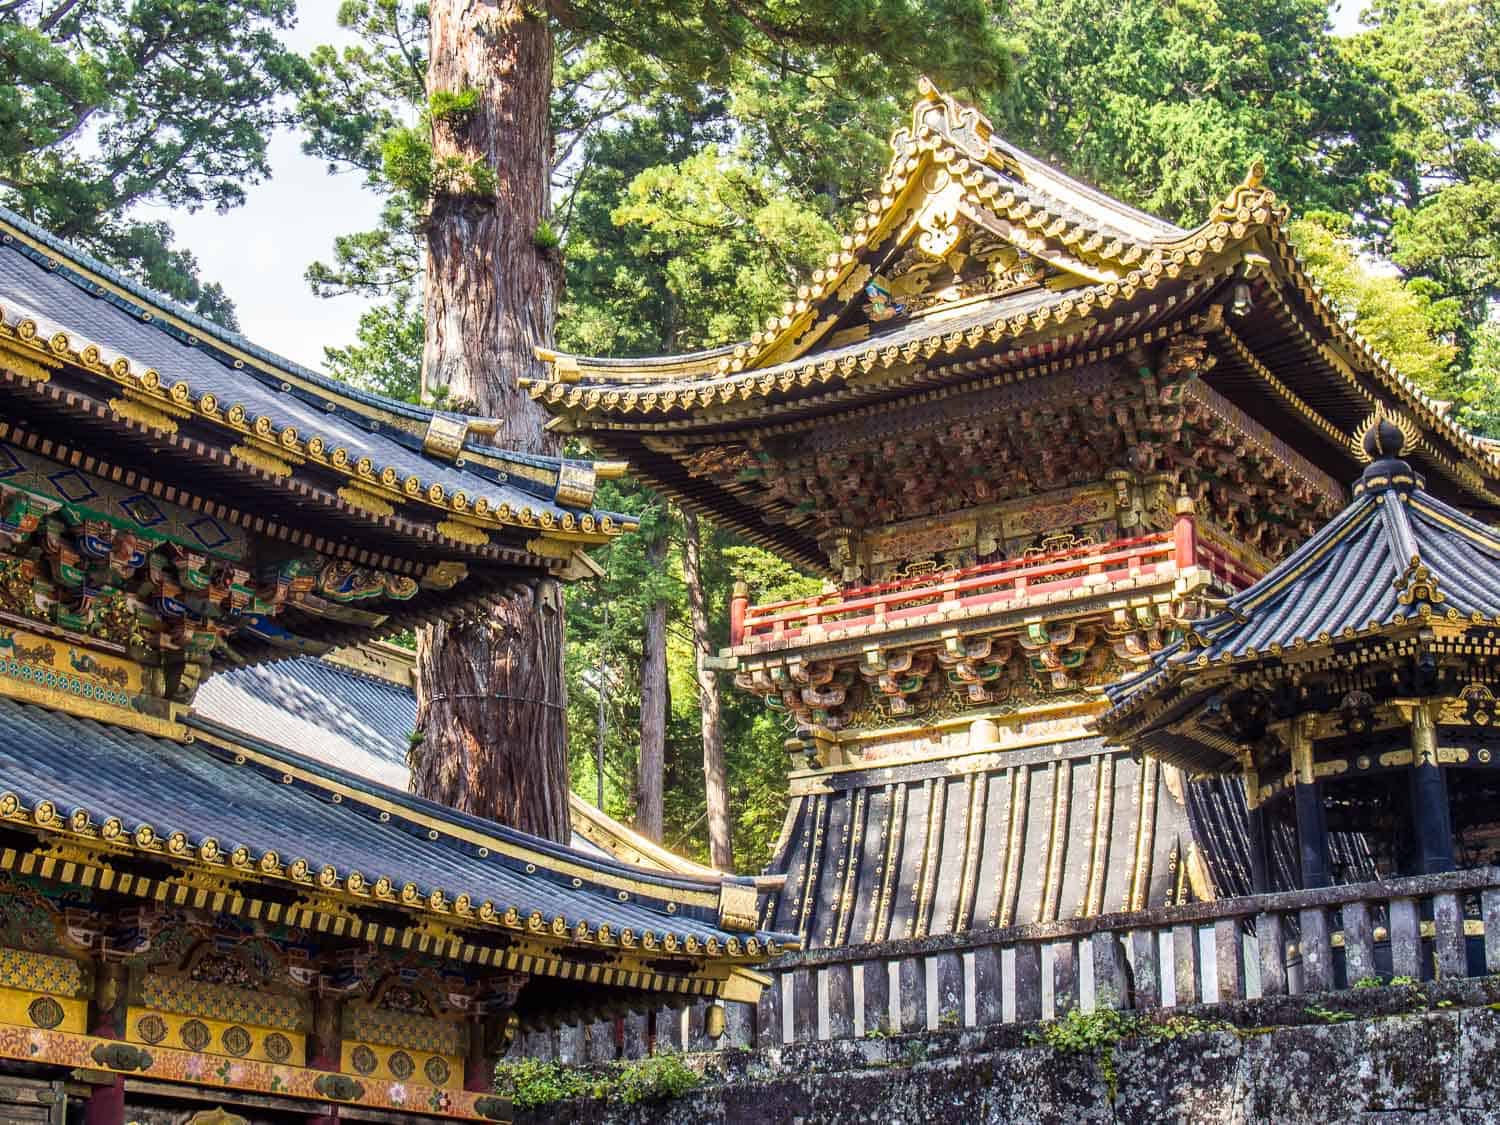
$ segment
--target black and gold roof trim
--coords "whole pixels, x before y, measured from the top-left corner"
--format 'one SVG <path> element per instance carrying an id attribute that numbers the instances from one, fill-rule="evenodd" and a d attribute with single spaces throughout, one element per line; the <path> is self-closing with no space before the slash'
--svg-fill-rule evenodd
<path id="1" fill-rule="evenodd" d="M 1427 493 L 1424 480 L 1402 456 L 1411 437 L 1408 426 L 1378 411 L 1361 427 L 1357 441 L 1368 464 L 1352 491 L 1352 503 L 1309 541 L 1253 585 L 1228 599 L 1220 612 L 1190 625 L 1183 639 L 1160 652 L 1143 672 L 1104 689 L 1112 707 L 1095 721 L 1112 742 L 1130 742 L 1193 769 L 1215 760 L 1230 769 L 1235 757 L 1222 738 L 1201 747 L 1188 719 L 1217 697 L 1255 688 L 1271 692 L 1276 683 L 1299 683 L 1305 674 L 1345 668 L 1354 676 L 1374 658 L 1359 654 L 1379 649 L 1378 665 L 1394 674 L 1400 660 L 1424 650 L 1461 663 L 1478 661 L 1476 675 L 1500 653 L 1500 533 Z"/>
<path id="2" fill-rule="evenodd" d="M 533 838 L 381 786 L 197 718 L 185 718 L 192 736 L 179 743 L 0 698 L 0 821 L 38 833 L 49 843 L 94 854 L 105 867 L 124 857 L 160 861 L 151 869 L 170 883 L 211 878 L 246 900 L 276 901 L 292 890 L 312 912 L 359 918 L 364 907 L 398 911 L 418 923 L 474 934 L 481 945 L 485 933 L 543 945 L 609 950 L 623 957 L 685 957 L 707 963 L 750 964 L 785 950 L 796 939 L 755 928 L 755 881 L 646 870 Z"/>
<path id="3" fill-rule="evenodd" d="M 234 450 L 239 462 L 274 480 L 312 469 L 344 483 L 339 493 L 373 517 L 404 508 L 440 524 L 441 534 L 461 544 L 478 545 L 490 530 L 585 545 L 603 542 L 635 525 L 631 517 L 592 509 L 598 479 L 621 476 L 624 466 L 533 455 L 501 449 L 486 441 L 499 423 L 413 406 L 346 386 L 279 358 L 147 291 L 11 213 L 0 211 L 0 364 L 21 380 L 43 385 L 64 369 L 93 388 L 121 423 L 136 422 L 170 434 L 190 425 Z"/>
<path id="4" fill-rule="evenodd" d="M 1500 461 L 1489 446 L 1469 432 L 1353 331 L 1310 278 L 1286 235 L 1287 209 L 1262 182 L 1258 166 L 1193 230 L 1181 229 L 1128 207 L 1003 142 L 983 116 L 924 83 L 909 126 L 895 134 L 891 167 L 839 248 L 767 325 L 742 344 L 686 356 L 614 360 L 544 352 L 550 376 L 527 383 L 527 390 L 569 429 L 634 462 L 644 457 L 624 438 L 633 433 L 693 433 L 836 411 L 883 391 L 894 405 L 911 368 L 960 384 L 966 382 L 967 359 L 1012 353 L 1043 361 L 1129 334 L 1145 306 L 1209 307 L 1243 291 L 1254 315 L 1221 318 L 1214 349 L 1261 377 L 1270 373 L 1282 412 L 1300 418 L 1340 449 L 1356 417 L 1374 405 L 1413 418 L 1421 441 L 1408 449 L 1430 469 L 1485 503 L 1500 503 Z M 940 220 L 984 231 L 1055 270 L 1029 286 L 867 323 L 860 319 L 867 284 Z"/>

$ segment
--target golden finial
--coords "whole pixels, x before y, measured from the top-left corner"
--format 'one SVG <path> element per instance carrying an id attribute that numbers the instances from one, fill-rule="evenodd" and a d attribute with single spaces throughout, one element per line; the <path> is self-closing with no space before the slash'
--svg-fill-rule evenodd
<path id="1" fill-rule="evenodd" d="M 1364 463 L 1370 463 L 1377 457 L 1393 457 L 1416 450 L 1420 440 L 1420 430 L 1409 417 L 1380 404 L 1354 431 L 1350 444 L 1356 456 Z"/>

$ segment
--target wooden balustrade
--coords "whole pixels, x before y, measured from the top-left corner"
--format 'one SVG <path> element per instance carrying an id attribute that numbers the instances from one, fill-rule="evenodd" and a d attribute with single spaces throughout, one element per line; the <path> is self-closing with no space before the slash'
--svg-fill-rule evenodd
<path id="1" fill-rule="evenodd" d="M 1500 868 L 1488 867 L 1458 872 L 1248 897 L 1151 911 L 790 954 L 768 967 L 774 978 L 758 1005 L 726 1004 L 724 1033 L 717 1041 L 708 1037 L 707 1003 L 523 1036 L 516 1053 L 583 1061 L 631 1057 L 654 1051 L 754 1047 L 1057 1018 L 1071 1007 L 1138 1011 L 1331 991 L 1397 978 L 1446 979 L 1500 972 Z"/>
<path id="2" fill-rule="evenodd" d="M 1010 560 L 758 606 L 747 606 L 733 614 L 731 642 L 733 646 L 793 637 L 814 626 L 830 631 L 879 621 L 888 623 L 934 612 L 934 601 L 968 608 L 991 604 L 998 607 L 1024 597 L 1031 585 L 1045 585 L 1048 593 L 1151 575 L 1160 569 L 1177 568 L 1176 545 L 1172 533 L 1160 533 L 1031 558 Z"/>

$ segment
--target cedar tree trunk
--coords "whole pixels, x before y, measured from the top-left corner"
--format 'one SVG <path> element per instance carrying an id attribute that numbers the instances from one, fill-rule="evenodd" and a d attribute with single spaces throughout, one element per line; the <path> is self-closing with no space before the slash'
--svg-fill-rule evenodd
<path id="1" fill-rule="evenodd" d="M 538 372 L 533 347 L 552 342 L 561 271 L 554 251 L 539 248 L 535 236 L 548 215 L 552 140 L 549 119 L 554 44 L 546 16 L 529 14 L 523 0 L 431 0 L 428 93 L 476 91 L 475 111 L 433 122 L 434 161 L 451 157 L 488 166 L 497 181 L 493 195 L 466 193 L 462 184 L 438 183 L 427 224 L 426 331 L 422 383 L 431 392 L 447 387 L 449 405 L 501 420 L 495 443 L 533 453 L 556 453 L 541 410 L 516 384 L 517 377 Z M 566 841 L 569 832 L 561 587 L 543 579 L 530 589 L 464 621 L 428 626 L 418 632 L 418 744 L 413 755 L 413 787 L 422 796 L 553 840 Z"/>
<path id="2" fill-rule="evenodd" d="M 667 661 L 667 600 L 659 597 L 647 608 L 640 673 L 640 749 L 638 766 L 636 827 L 642 834 L 659 843 L 663 839 L 664 819 L 664 754 L 668 706 Z M 669 540 L 663 528 L 661 535 L 646 546 L 645 557 L 649 573 L 658 574 L 665 565 Z"/>
<path id="3" fill-rule="evenodd" d="M 705 664 L 713 650 L 702 575 L 700 526 L 695 513 L 684 512 L 685 542 L 683 568 L 688 597 L 694 642 L 696 675 L 699 694 L 707 820 L 712 865 L 723 871 L 733 871 L 732 837 L 729 813 L 727 777 L 721 726 L 721 699 L 717 674 Z"/>

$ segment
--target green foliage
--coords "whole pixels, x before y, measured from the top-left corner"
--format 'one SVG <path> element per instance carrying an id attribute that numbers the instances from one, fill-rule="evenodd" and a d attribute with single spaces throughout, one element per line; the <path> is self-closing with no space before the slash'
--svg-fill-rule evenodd
<path id="1" fill-rule="evenodd" d="M 640 233 L 639 254 L 664 261 L 663 280 L 674 301 L 673 343 L 679 350 L 693 350 L 743 338 L 805 278 L 838 242 L 834 227 L 813 208 L 797 199 L 782 180 L 711 144 L 680 163 L 649 168 L 634 178 L 614 216 L 615 223 Z"/>
<path id="2" fill-rule="evenodd" d="M 1115 1009 L 1102 1008 L 1088 1014 L 1077 1008 L 1073 1008 L 1060 1018 L 1042 1024 L 1038 1029 L 1028 1032 L 1028 1041 L 1045 1046 L 1064 1054 L 1079 1053 L 1092 1054 L 1109 1049 L 1138 1030 L 1138 1019 Z"/>
<path id="3" fill-rule="evenodd" d="M 1426 392 L 1441 397 L 1451 397 L 1450 370 L 1457 351 L 1451 337 L 1459 312 L 1452 300 L 1433 300 L 1430 288 L 1406 283 L 1392 271 L 1376 272 L 1359 259 L 1359 248 L 1349 236 L 1350 220 L 1325 212 L 1313 212 L 1291 223 L 1290 233 L 1308 269 L 1326 293 L 1377 351 Z"/>
<path id="4" fill-rule="evenodd" d="M 1303 1010 L 1305 1014 L 1315 1021 L 1324 1024 L 1335 1024 L 1352 1021 L 1356 1018 L 1355 1014 L 1350 1012 L 1331 1008 L 1317 1004 L 1305 1006 Z"/>
<path id="5" fill-rule="evenodd" d="M 1140 1021 L 1136 1026 L 1136 1031 L 1141 1037 L 1153 1041 L 1170 1041 L 1197 1035 L 1225 1032 L 1242 1034 L 1241 1030 L 1225 1021 L 1195 1016 L 1176 1015 L 1161 1021 Z"/>
<path id="6" fill-rule="evenodd" d="M 432 121 L 455 125 L 461 124 L 471 118 L 478 109 L 480 102 L 480 92 L 472 88 L 465 88 L 458 91 L 439 90 L 433 93 L 429 99 L 428 114 Z"/>
<path id="7" fill-rule="evenodd" d="M 1494 437 L 1500 436 L 1500 325 L 1493 317 L 1478 327 L 1470 338 L 1467 366 L 1460 369 L 1454 376 L 1454 387 L 1461 404 L 1458 411 L 1458 421 L 1479 433 Z"/>
<path id="8" fill-rule="evenodd" d="M 700 1078 L 676 1054 L 660 1054 L 620 1065 L 618 1075 L 612 1084 L 612 1092 L 627 1105 L 665 1101 L 681 1097 L 698 1085 Z"/>
<path id="9" fill-rule="evenodd" d="M 1011 0 L 1006 29 L 1024 45 L 1017 82 L 1007 96 L 993 104 L 997 126 L 1009 139 L 1133 204 L 1172 220 L 1195 226 L 1259 156 L 1265 159 L 1270 181 L 1301 209 L 1324 208 L 1349 213 L 1370 198 L 1369 167 L 1387 164 L 1390 138 L 1389 100 L 1355 61 L 1345 56 L 1327 29 L 1327 0 L 1264 0 L 1251 4 L 1206 0 Z"/>
<path id="10" fill-rule="evenodd" d="M 1062 1054 L 1084 1054 L 1092 1056 L 1105 1083 L 1111 1102 L 1118 1093 L 1118 1078 L 1113 1057 L 1115 1045 L 1137 1032 L 1140 1022 L 1134 1017 L 1113 1009 L 1100 1009 L 1086 1015 L 1080 1009 L 1072 1008 L 1061 1017 L 1027 1033 L 1029 1042 L 1046 1046 Z"/>
<path id="11" fill-rule="evenodd" d="M 203 283 L 191 252 L 173 246 L 170 226 L 132 216 L 137 206 L 229 209 L 243 203 L 246 188 L 270 175 L 266 155 L 269 134 L 285 118 L 278 99 L 301 84 L 307 69 L 277 38 L 293 22 L 294 0 L 97 0 L 87 3 L 43 3 L 23 0 L 3 5 L 0 29 L 0 201 L 151 286 L 233 328 L 233 308 L 220 286 Z"/>
<path id="12" fill-rule="evenodd" d="M 405 195 L 413 211 L 419 213 L 437 196 L 481 199 L 493 197 L 497 187 L 496 172 L 482 159 L 466 159 L 456 154 L 434 155 L 430 138 L 430 126 L 425 124 L 418 127 L 399 127 L 388 130 L 381 143 L 382 173 L 392 189 Z"/>
<path id="13" fill-rule="evenodd" d="M 424 322 L 421 310 L 411 290 L 403 288 L 396 291 L 389 302 L 377 305 L 362 313 L 356 332 L 357 343 L 341 347 L 325 347 L 324 356 L 329 373 L 358 387 L 402 401 L 416 402 L 419 395 L 422 353 L 424 341 Z"/>
<path id="14" fill-rule="evenodd" d="M 1198 1035 L 1228 1032 L 1239 1035 L 1246 1034 L 1225 1021 L 1193 1016 L 1175 1016 L 1162 1020 L 1150 1020 L 1113 1009 L 1099 1009 L 1089 1015 L 1074 1007 L 1056 1020 L 1044 1023 L 1026 1034 L 1028 1043 L 1046 1046 L 1062 1054 L 1080 1054 L 1092 1056 L 1106 1085 L 1111 1101 L 1117 1096 L 1118 1078 L 1113 1055 L 1115 1047 L 1122 1042 L 1138 1038 L 1153 1042 L 1165 1042 Z"/>
<path id="15" fill-rule="evenodd" d="M 1394 157 L 1386 168 L 1372 167 L 1371 176 L 1383 191 L 1379 202 L 1364 219 L 1376 236 L 1376 246 L 1411 277 L 1428 280 L 1439 297 L 1456 299 L 1464 309 L 1458 338 L 1466 358 L 1478 334 L 1492 319 L 1492 304 L 1500 294 L 1500 100 L 1500 0 L 1378 0 L 1365 14 L 1366 29 L 1348 44 L 1347 53 L 1375 76 L 1393 101 Z"/>
<path id="16" fill-rule="evenodd" d="M 602 1079 L 586 1071 L 562 1063 L 531 1058 L 501 1061 L 496 1068 L 496 1091 L 510 1097 L 516 1110 L 534 1109 L 575 1098 L 603 1096 L 604 1085 Z"/>
<path id="17" fill-rule="evenodd" d="M 1500 288 L 1500 41 L 1500 0 L 1381 0 L 1366 11 L 1367 30 L 1347 41 L 1329 34 L 1326 0 L 1274 0 L 1250 5 L 1204 0 L 1162 5 L 1152 0 L 1012 0 L 1004 30 L 1022 44 L 1018 82 L 990 107 L 998 129 L 1009 139 L 1135 205 L 1188 226 L 1197 225 L 1259 155 L 1267 165 L 1267 179 L 1301 219 L 1294 232 L 1314 274 L 1334 294 L 1360 333 L 1425 390 L 1455 402 L 1460 420 L 1485 430 L 1498 425 L 1491 309 Z M 1369 252 L 1396 264 L 1401 272 L 1368 268 Z"/>
<path id="18" fill-rule="evenodd" d="M 528 1058 L 502 1061 L 496 1068 L 496 1090 L 511 1097 L 516 1109 L 535 1109 L 578 1098 L 593 1098 L 626 1105 L 653 1103 L 681 1097 L 697 1085 L 701 1079 L 676 1054 L 661 1054 L 638 1060 L 619 1062 L 596 1068 L 581 1068 L 562 1063 Z"/>
<path id="19" fill-rule="evenodd" d="M 543 221 L 538 227 L 533 236 L 533 244 L 538 250 L 549 252 L 557 249 L 561 243 L 560 237 L 555 229 L 549 222 Z"/>
<path id="20" fill-rule="evenodd" d="M 407 195 L 417 209 L 421 207 L 434 195 L 434 158 L 428 129 L 423 127 L 400 127 L 387 130 L 380 147 L 382 172 L 387 183 L 395 190 Z"/>

